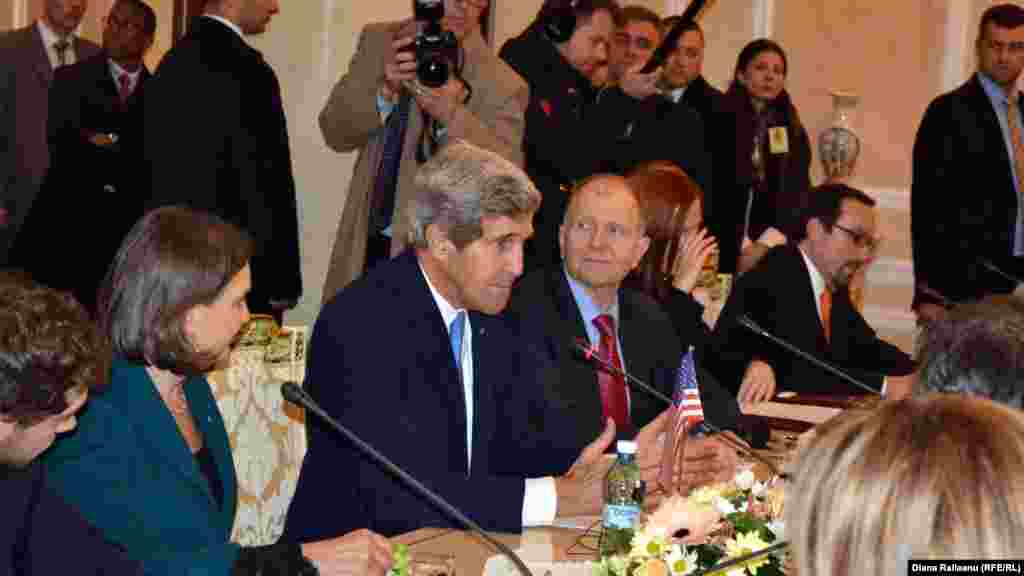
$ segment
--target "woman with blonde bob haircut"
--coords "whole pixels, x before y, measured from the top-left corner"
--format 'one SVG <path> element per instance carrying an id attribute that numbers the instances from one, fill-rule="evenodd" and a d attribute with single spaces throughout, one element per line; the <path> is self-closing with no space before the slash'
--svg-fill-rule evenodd
<path id="1" fill-rule="evenodd" d="M 847 412 L 826 425 L 801 454 L 793 474 L 796 482 L 787 493 L 786 526 L 795 559 L 796 573 L 808 575 L 906 574 L 909 559 L 998 559 L 1019 558 L 1024 547 L 1024 414 L 987 400 L 956 395 L 931 395 L 884 404 L 879 410 Z"/>

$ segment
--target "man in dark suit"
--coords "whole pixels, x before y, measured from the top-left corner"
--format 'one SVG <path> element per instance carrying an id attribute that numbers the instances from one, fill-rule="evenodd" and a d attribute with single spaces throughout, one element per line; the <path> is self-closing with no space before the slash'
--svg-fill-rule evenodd
<path id="1" fill-rule="evenodd" d="M 620 287 L 625 278 L 643 256 L 649 243 L 637 200 L 623 177 L 602 175 L 587 179 L 573 192 L 559 236 L 564 265 L 530 272 L 516 289 L 508 312 L 534 327 L 536 332 L 546 335 L 541 351 L 546 360 L 559 366 L 559 378 L 547 380 L 547 399 L 571 418 L 571 425 L 580 446 L 600 432 L 607 418 L 615 416 L 616 393 L 624 403 L 616 429 L 621 439 L 629 439 L 642 427 L 652 422 L 666 407 L 663 401 L 639 388 L 619 382 L 575 351 L 577 342 L 588 343 L 608 358 L 617 358 L 619 366 L 668 396 L 672 396 L 683 350 L 669 318 L 659 305 L 642 293 Z M 711 380 L 700 378 L 706 419 L 721 427 L 734 427 L 739 414 L 733 397 Z M 601 322 L 608 322 L 615 350 L 601 350 L 606 335 Z"/>
<path id="2" fill-rule="evenodd" d="M 702 73 L 705 45 L 704 35 L 700 24 L 695 21 L 689 21 L 684 27 L 675 49 L 669 56 L 664 65 L 661 76 L 662 85 L 669 91 L 668 95 L 673 101 L 686 103 L 700 115 L 706 129 L 704 134 L 707 140 L 712 133 L 707 129 L 718 107 L 718 100 L 723 96 L 722 92 L 707 82 Z M 662 33 L 667 34 L 669 30 L 675 26 L 680 17 L 674 16 L 665 19 L 662 23 Z"/>
<path id="3" fill-rule="evenodd" d="M 509 313 L 531 328 L 531 333 L 545 334 L 540 361 L 558 366 L 558 377 L 545 379 L 546 401 L 565 416 L 565 424 L 579 446 L 600 432 L 606 419 L 614 418 L 620 440 L 648 434 L 669 411 L 663 401 L 637 386 L 627 386 L 624 379 L 586 360 L 577 351 L 577 342 L 586 343 L 608 362 L 640 379 L 667 396 L 673 395 L 683 350 L 670 319 L 660 306 L 642 293 L 622 288 L 622 282 L 645 254 L 649 243 L 638 201 L 625 180 L 620 176 L 594 175 L 573 190 L 559 234 L 563 265 L 532 271 L 516 289 Z M 713 436 L 707 439 L 691 441 L 686 451 L 683 484 L 693 486 L 731 477 L 735 470 L 735 451 Z M 723 428 L 735 428 L 740 415 L 734 398 L 702 371 L 699 378 L 700 393 L 707 421 Z M 639 455 L 641 468 L 657 466 L 658 450 Z"/>
<path id="4" fill-rule="evenodd" d="M 1020 206 L 1024 174 L 1024 144 L 1020 135 L 1024 117 L 1016 83 L 1024 65 L 1024 9 L 1011 3 L 989 7 L 981 19 L 976 43 L 978 70 L 965 84 L 931 102 L 920 124 L 913 150 L 913 179 L 911 191 L 911 226 L 915 281 L 913 306 L 922 322 L 940 317 L 944 308 L 960 301 L 977 299 L 989 293 L 1007 293 L 1016 289 L 1016 278 L 1024 277 L 1024 207 Z M 945 191 L 958 191 L 953 199 Z"/>
<path id="5" fill-rule="evenodd" d="M 88 0 L 44 0 L 42 17 L 30 26 L 0 34 L 0 266 L 6 265 L 11 247 L 33 203 L 49 167 L 49 154 L 46 137 L 49 88 L 56 68 L 90 57 L 99 52 L 99 46 L 73 35 L 87 8 Z"/>
<path id="6" fill-rule="evenodd" d="M 296 199 L 285 116 L 277 77 L 260 53 L 247 44 L 243 36 L 261 34 L 277 9 L 277 0 L 207 0 L 204 15 L 194 20 L 188 33 L 165 56 L 147 87 L 144 105 L 144 153 L 151 172 L 152 195 L 148 207 L 177 204 L 212 212 L 250 232 L 255 243 L 252 261 L 253 288 L 248 297 L 249 311 L 280 316 L 297 303 L 302 291 Z"/>
<path id="7" fill-rule="evenodd" d="M 412 248 L 349 285 L 322 309 L 311 338 L 306 384 L 315 400 L 354 432 L 490 531 L 518 532 L 524 525 L 550 522 L 557 515 L 595 514 L 601 509 L 603 476 L 610 463 L 600 457 L 615 435 L 614 423 L 582 451 L 564 426 L 564 419 L 545 403 L 541 381 L 550 371 L 533 349 L 535 338 L 513 318 L 500 316 L 523 265 L 522 244 L 532 232 L 532 218 L 541 196 L 522 170 L 496 154 L 457 140 L 443 148 L 417 172 Z M 308 449 L 286 523 L 285 536 L 301 541 L 364 527 L 390 536 L 426 526 L 452 526 L 454 522 L 368 459 L 321 422 L 312 423 Z M 344 513 L 324 513 L 326 503 L 336 503 Z M 658 430 L 637 441 L 647 450 Z"/>
<path id="8" fill-rule="evenodd" d="M 770 250 L 756 266 L 738 278 L 716 325 L 708 367 L 725 386 L 737 391 L 740 405 L 770 399 L 777 390 L 831 394 L 860 394 L 864 392 L 737 324 L 737 318 L 744 314 L 772 334 L 821 359 L 838 366 L 873 389 L 894 397 L 909 393 L 911 380 L 903 377 L 914 372 L 914 363 L 904 352 L 878 338 L 849 299 L 848 284 L 855 273 L 866 265 L 877 249 L 875 201 L 864 193 L 842 184 L 827 184 L 814 189 L 802 218 L 804 234 L 797 245 L 778 246 Z"/>
<path id="9" fill-rule="evenodd" d="M 152 44 L 156 27 L 155 11 L 141 0 L 119 0 L 111 9 L 104 31 L 102 53 L 56 70 L 51 94 L 48 126 L 51 166 L 39 196 L 16 241 L 11 263 L 31 273 L 36 280 L 53 288 L 71 291 L 88 310 L 95 312 L 96 291 L 125 234 L 142 214 L 144 195 L 140 187 L 142 121 L 141 96 L 149 75 L 142 58 Z"/>
<path id="10" fill-rule="evenodd" d="M 661 70 L 642 75 L 639 71 L 648 61 L 662 38 L 661 20 L 657 14 L 640 5 L 623 8 L 612 51 L 609 66 L 613 83 L 602 91 L 597 98 L 600 114 L 593 121 L 601 124 L 600 131 L 604 152 L 599 163 L 601 170 L 624 173 L 644 161 L 663 160 L 675 163 L 701 186 L 707 205 L 712 197 L 712 172 L 711 157 L 705 144 L 705 127 L 702 118 L 690 105 L 671 94 L 665 94 Z"/>

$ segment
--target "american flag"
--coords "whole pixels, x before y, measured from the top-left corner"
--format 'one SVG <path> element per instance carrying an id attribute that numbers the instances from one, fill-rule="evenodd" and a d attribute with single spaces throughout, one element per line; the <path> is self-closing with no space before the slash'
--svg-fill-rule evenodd
<path id="1" fill-rule="evenodd" d="M 673 394 L 673 402 L 676 408 L 674 432 L 674 437 L 678 438 L 683 431 L 690 429 L 704 421 L 704 414 L 697 383 L 693 351 L 691 347 L 683 356 L 677 374 L 676 387 Z"/>

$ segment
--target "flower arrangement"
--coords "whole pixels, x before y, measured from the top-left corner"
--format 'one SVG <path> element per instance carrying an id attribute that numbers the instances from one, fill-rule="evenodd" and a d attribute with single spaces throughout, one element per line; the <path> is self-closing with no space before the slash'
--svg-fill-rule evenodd
<path id="1" fill-rule="evenodd" d="M 628 553 L 607 556 L 594 565 L 594 576 L 682 576 L 710 568 L 721 562 L 758 551 L 785 537 L 781 518 L 784 501 L 782 488 L 756 481 L 750 469 L 740 472 L 729 482 L 697 488 L 686 497 L 677 495 L 670 497 L 648 516 L 643 526 L 634 533 Z M 782 562 L 775 554 L 761 557 L 716 573 L 725 576 L 780 576 L 784 574 Z M 685 528 L 686 536 L 678 539 L 673 536 Z"/>

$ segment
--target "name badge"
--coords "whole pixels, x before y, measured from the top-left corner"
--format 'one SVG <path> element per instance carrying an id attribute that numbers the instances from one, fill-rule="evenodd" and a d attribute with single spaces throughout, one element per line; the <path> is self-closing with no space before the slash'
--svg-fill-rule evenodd
<path id="1" fill-rule="evenodd" d="M 771 154 L 785 154 L 789 152 L 788 138 L 788 134 L 785 127 L 778 126 L 769 128 L 769 148 Z"/>

